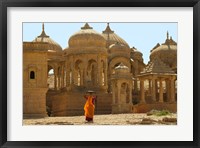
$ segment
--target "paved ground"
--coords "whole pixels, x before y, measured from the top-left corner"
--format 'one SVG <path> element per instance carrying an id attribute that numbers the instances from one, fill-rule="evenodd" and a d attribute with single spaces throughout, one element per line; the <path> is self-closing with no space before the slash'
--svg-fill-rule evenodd
<path id="1" fill-rule="evenodd" d="M 86 123 L 85 121 L 85 117 L 83 116 L 63 117 L 51 117 L 36 119 L 24 119 L 23 121 L 23 125 L 92 125 L 136 125 L 140 124 L 147 125 L 155 124 L 158 125 L 175 125 L 177 124 L 176 117 L 177 119 L 177 115 L 176 114 L 172 114 L 164 116 L 158 116 L 154 115 L 148 116 L 145 114 L 137 114 L 133 113 L 135 114 L 120 114 L 100 115 L 95 115 L 94 118 L 94 122 L 92 123 Z"/>

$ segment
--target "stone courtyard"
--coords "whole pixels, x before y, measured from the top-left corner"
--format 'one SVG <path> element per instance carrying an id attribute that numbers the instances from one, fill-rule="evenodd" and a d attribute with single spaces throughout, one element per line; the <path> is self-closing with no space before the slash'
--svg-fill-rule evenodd
<path id="1" fill-rule="evenodd" d="M 134 114 L 131 113 L 127 114 L 117 114 L 99 115 L 95 115 L 94 118 L 94 122 L 92 123 L 86 123 L 85 121 L 85 117 L 83 116 L 62 117 L 49 117 L 37 119 L 24 119 L 23 121 L 23 125 L 175 125 L 177 124 L 177 120 L 176 122 L 177 115 L 176 114 L 172 114 L 164 116 L 157 116 L 153 115 L 149 116 L 146 114 Z"/>

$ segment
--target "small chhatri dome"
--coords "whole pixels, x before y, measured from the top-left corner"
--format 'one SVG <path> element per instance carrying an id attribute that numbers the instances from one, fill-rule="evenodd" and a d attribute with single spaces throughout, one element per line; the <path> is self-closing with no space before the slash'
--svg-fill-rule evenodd
<path id="1" fill-rule="evenodd" d="M 49 37 L 50 36 L 46 35 L 44 26 L 44 22 L 42 25 L 42 31 L 40 35 L 31 42 L 41 42 L 48 43 L 50 46 L 49 45 L 50 49 L 49 48 L 50 51 L 61 52 L 62 50 L 62 49 L 60 45 Z"/>
<path id="2" fill-rule="evenodd" d="M 131 50 L 130 56 L 132 60 L 132 61 L 137 60 L 141 62 L 143 62 L 143 56 L 142 58 L 143 54 L 141 52 L 134 47 L 132 47 Z"/>
<path id="3" fill-rule="evenodd" d="M 105 30 L 103 31 L 102 32 L 103 37 L 106 39 L 107 43 L 107 47 L 109 47 L 111 45 L 116 43 L 117 42 L 126 46 L 129 47 L 128 43 L 120 37 L 115 33 L 113 32 L 115 31 L 112 31 L 109 25 L 109 23 L 107 23 L 107 26 Z"/>
<path id="4" fill-rule="evenodd" d="M 80 30 L 76 33 L 71 36 L 68 42 L 70 48 L 71 47 L 106 47 L 106 41 L 102 35 L 94 30 L 92 29 L 94 28 L 90 27 L 88 23 L 84 23 L 86 24 L 82 27 L 81 26 L 81 30 Z"/>
<path id="5" fill-rule="evenodd" d="M 161 60 L 171 68 L 175 70 L 177 66 L 177 44 L 172 38 L 171 36 L 169 39 L 169 34 L 167 31 L 167 37 L 164 43 L 160 45 L 159 43 L 151 50 L 150 59 L 150 61 L 152 61 L 156 58 L 159 58 Z"/>
<path id="6" fill-rule="evenodd" d="M 129 68 L 122 63 L 121 63 L 116 67 L 115 68 L 115 72 L 118 73 L 129 73 Z"/>
<path id="7" fill-rule="evenodd" d="M 122 63 L 121 63 L 116 67 L 114 68 L 116 69 L 130 69 Z"/>
<path id="8" fill-rule="evenodd" d="M 109 49 L 114 50 L 124 50 L 128 49 L 129 51 L 129 48 L 123 44 L 122 44 L 118 42 L 115 43 L 109 46 Z"/>

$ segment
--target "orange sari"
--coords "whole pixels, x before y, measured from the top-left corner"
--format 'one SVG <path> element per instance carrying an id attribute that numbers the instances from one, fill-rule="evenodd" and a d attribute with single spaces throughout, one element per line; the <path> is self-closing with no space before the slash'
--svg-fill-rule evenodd
<path id="1" fill-rule="evenodd" d="M 95 105 L 93 103 L 94 99 L 93 101 L 94 97 L 92 96 L 88 96 L 86 97 L 85 95 L 85 97 L 87 100 L 84 107 L 85 114 L 86 120 L 88 119 L 93 120 Z"/>

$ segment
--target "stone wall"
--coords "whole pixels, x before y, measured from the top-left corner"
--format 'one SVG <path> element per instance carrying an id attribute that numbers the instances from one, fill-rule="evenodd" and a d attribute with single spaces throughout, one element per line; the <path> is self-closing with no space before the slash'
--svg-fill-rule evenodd
<path id="1" fill-rule="evenodd" d="M 177 111 L 177 103 L 168 103 L 164 102 L 166 103 L 161 103 L 145 104 L 138 104 L 133 106 L 133 112 L 136 113 L 144 113 L 148 112 L 152 110 L 169 110 L 171 112 L 176 113 Z"/>
<path id="2" fill-rule="evenodd" d="M 53 115 L 51 116 L 69 116 L 84 115 L 84 105 L 86 101 L 84 97 L 83 97 L 85 93 L 67 92 L 62 92 L 62 93 L 55 95 L 51 98 L 52 100 L 52 111 Z M 110 114 L 111 112 L 111 102 L 112 98 L 111 94 L 105 93 L 97 93 L 97 100 L 95 103 L 95 114 Z"/>

